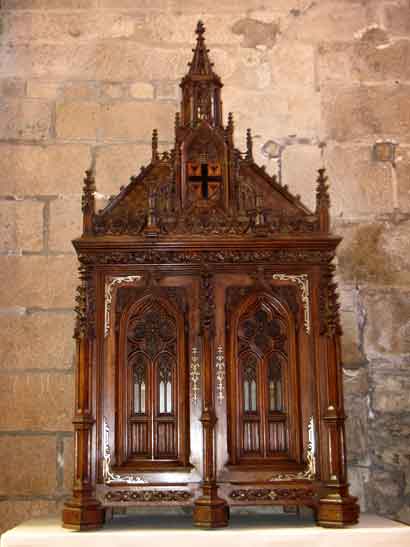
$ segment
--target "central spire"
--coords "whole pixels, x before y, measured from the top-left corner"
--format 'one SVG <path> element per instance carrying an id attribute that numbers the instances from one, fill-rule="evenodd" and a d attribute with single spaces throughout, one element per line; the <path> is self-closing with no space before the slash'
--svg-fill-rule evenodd
<path id="1" fill-rule="evenodd" d="M 206 48 L 204 35 L 205 31 L 205 25 L 199 20 L 196 28 L 197 40 L 196 46 L 193 50 L 193 56 L 192 61 L 188 64 L 190 68 L 188 72 L 183 78 L 180 85 L 182 89 L 182 102 L 181 106 L 182 124 L 186 126 L 196 126 L 200 121 L 205 120 L 213 126 L 222 126 L 222 112 L 220 94 L 222 84 L 219 77 L 213 70 L 213 64 L 208 56 L 209 50 Z"/>

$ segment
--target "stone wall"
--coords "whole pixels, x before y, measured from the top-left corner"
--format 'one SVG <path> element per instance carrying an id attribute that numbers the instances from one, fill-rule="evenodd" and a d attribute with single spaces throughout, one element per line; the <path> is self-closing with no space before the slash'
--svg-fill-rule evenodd
<path id="1" fill-rule="evenodd" d="M 80 233 L 80 195 L 84 170 L 95 165 L 98 190 L 103 197 L 116 192 L 149 157 L 150 130 L 157 126 L 162 147 L 171 146 L 173 116 L 178 104 L 178 82 L 190 57 L 195 23 L 200 16 L 208 28 L 207 37 L 216 69 L 224 81 L 224 108 L 235 113 L 237 142 L 243 146 L 245 129 L 252 126 L 258 160 L 312 206 L 317 168 L 323 161 L 330 175 L 334 227 L 345 239 L 340 249 L 338 273 L 341 285 L 348 443 L 351 481 L 363 508 L 410 522 L 410 273 L 410 3 L 405 0 L 148 0 L 1 0 L 0 49 L 0 169 L 2 176 L 0 195 L 0 321 L 2 336 L 0 351 L 0 527 L 4 530 L 31 516 L 56 511 L 70 488 L 72 469 L 73 346 L 73 292 L 76 285 L 76 262 L 69 240 Z"/>

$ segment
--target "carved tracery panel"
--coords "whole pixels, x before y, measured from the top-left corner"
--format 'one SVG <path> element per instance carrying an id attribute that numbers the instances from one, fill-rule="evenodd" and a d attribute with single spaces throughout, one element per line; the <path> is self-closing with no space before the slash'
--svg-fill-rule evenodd
<path id="1" fill-rule="evenodd" d="M 127 400 L 123 399 L 121 413 L 123 417 L 122 425 L 126 431 L 125 435 L 126 445 L 119 451 L 122 456 L 122 463 L 145 460 L 178 460 L 180 456 L 178 448 L 178 434 L 183 418 L 179 413 L 178 398 L 183 396 L 179 385 L 185 370 L 184 318 L 168 300 L 151 295 L 145 295 L 125 310 L 121 323 L 120 343 L 123 349 L 122 356 L 124 374 L 127 385 Z"/>
<path id="2" fill-rule="evenodd" d="M 253 459 L 267 461 L 272 458 L 292 458 L 294 450 L 290 446 L 290 432 L 297 422 L 295 409 L 297 413 L 297 393 L 294 387 L 295 361 L 294 349 L 295 324 L 290 310 L 270 295 L 254 293 L 247 296 L 240 302 L 231 320 L 231 352 L 233 352 L 231 363 L 231 390 L 238 391 L 231 396 L 233 402 L 231 423 L 235 424 L 232 438 L 236 437 L 233 459 L 237 463 Z M 290 405 L 290 397 L 294 399 Z"/>

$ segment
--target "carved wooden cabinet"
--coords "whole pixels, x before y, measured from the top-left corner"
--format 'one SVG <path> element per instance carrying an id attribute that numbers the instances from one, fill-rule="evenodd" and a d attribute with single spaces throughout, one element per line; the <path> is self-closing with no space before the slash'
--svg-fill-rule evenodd
<path id="1" fill-rule="evenodd" d="M 329 195 L 324 169 L 318 171 L 315 211 L 309 211 L 302 202 L 254 162 L 250 130 L 245 153 L 234 147 L 234 121 L 230 113 L 225 127 L 222 120 L 221 83 L 207 54 L 202 23 L 198 23 L 196 47 L 188 73 L 182 80 L 182 109 L 175 119 L 175 147 L 169 152 L 158 153 L 158 132 L 153 132 L 151 161 L 100 213 L 95 211 L 95 185 L 92 171 L 86 174 L 82 205 L 84 220 L 83 236 L 74 241 L 80 264 L 76 327 L 77 357 L 75 427 L 75 472 L 72 498 L 64 505 L 63 525 L 77 530 L 102 526 L 107 508 L 146 505 L 184 505 L 193 507 L 193 523 L 205 527 L 227 526 L 230 505 L 311 506 L 321 526 L 340 526 L 357 522 L 359 509 L 355 499 L 349 496 L 346 475 L 339 319 L 333 260 L 340 239 L 329 233 Z"/>

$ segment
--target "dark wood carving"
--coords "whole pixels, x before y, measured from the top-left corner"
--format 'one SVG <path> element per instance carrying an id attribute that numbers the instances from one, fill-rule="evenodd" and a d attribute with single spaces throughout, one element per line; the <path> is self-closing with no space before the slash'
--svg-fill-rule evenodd
<path id="1" fill-rule="evenodd" d="M 181 112 L 176 114 L 174 147 L 166 152 L 159 149 L 160 135 L 153 129 L 151 162 L 136 173 L 102 211 L 95 211 L 96 186 L 93 172 L 87 170 L 83 190 L 83 235 L 73 242 L 80 264 L 80 282 L 76 298 L 76 338 L 75 467 L 72 498 L 64 504 L 63 526 L 79 530 L 102 527 L 107 507 L 176 504 L 193 506 L 193 522 L 200 527 L 219 527 L 228 525 L 230 504 L 307 505 L 313 509 L 320 526 L 342 526 L 358 522 L 357 501 L 349 495 L 346 473 L 339 308 L 333 261 L 340 239 L 329 232 L 329 187 L 324 169 L 319 170 L 316 186 L 316 206 L 313 212 L 255 161 L 251 130 L 246 131 L 246 150 L 235 148 L 233 115 L 229 112 L 225 126 L 222 108 L 222 82 L 214 70 L 205 44 L 203 23 L 197 23 L 197 40 L 189 70 L 181 82 Z"/>

